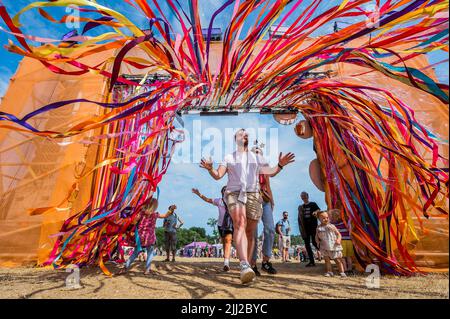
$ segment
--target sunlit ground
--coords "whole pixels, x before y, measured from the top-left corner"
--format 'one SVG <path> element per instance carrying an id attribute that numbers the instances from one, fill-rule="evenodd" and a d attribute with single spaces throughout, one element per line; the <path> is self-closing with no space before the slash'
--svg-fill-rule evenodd
<path id="1" fill-rule="evenodd" d="M 305 263 L 294 262 L 285 264 L 275 261 L 274 265 L 280 273 L 275 276 L 264 274 L 247 287 L 240 284 L 237 260 L 232 262 L 232 271 L 226 273 L 222 272 L 222 260 L 211 258 L 180 258 L 174 263 L 165 263 L 161 260 L 165 257 L 157 256 L 152 265 L 155 275 L 143 276 L 144 264 L 136 262 L 129 274 L 109 278 L 103 275 L 98 267 L 81 269 L 80 277 L 81 289 L 70 289 L 66 287 L 65 281 L 68 275 L 64 270 L 59 270 L 36 268 L 0 268 L 0 298 L 143 298 L 147 299 L 160 298 L 232 298 L 281 299 L 292 298 L 297 299 L 370 298 L 410 298 L 417 299 L 424 298 L 441 299 L 449 297 L 449 286 L 448 273 L 411 277 L 382 276 L 379 289 L 370 289 L 366 287 L 367 274 L 361 273 L 343 279 L 338 277 L 330 278 L 323 277 L 324 265 L 319 263 L 316 268 L 305 268 Z M 115 273 L 120 269 L 109 263 L 108 268 Z"/>

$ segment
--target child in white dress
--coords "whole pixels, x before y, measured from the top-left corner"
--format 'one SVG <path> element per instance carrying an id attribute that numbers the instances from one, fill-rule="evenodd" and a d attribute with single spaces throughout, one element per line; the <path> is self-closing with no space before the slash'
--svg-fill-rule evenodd
<path id="1" fill-rule="evenodd" d="M 341 277 L 346 277 L 342 261 L 342 252 L 343 248 L 341 244 L 342 237 L 338 229 L 334 225 L 330 223 L 329 217 L 327 211 L 322 211 L 317 214 L 320 224 L 317 228 L 316 233 L 316 241 L 319 247 L 321 253 L 325 260 L 326 268 L 326 272 L 325 276 L 330 277 L 334 275 L 332 271 L 331 259 L 334 260 L 338 268 Z"/>

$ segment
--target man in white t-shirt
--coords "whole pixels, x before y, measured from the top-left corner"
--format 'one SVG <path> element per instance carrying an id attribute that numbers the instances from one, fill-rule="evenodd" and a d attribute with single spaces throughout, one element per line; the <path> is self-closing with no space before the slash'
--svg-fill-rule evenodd
<path id="1" fill-rule="evenodd" d="M 235 139 L 237 146 L 237 151 L 231 154 L 226 155 L 224 160 L 219 166 L 217 170 L 213 168 L 213 163 L 209 160 L 202 159 L 200 167 L 207 169 L 209 173 L 216 181 L 228 174 L 228 181 L 225 196 L 225 201 L 228 209 L 233 221 L 234 231 L 234 240 L 239 257 L 241 269 L 240 278 L 242 283 L 246 283 L 250 282 L 255 278 L 255 274 L 248 261 L 248 257 L 252 255 L 254 247 L 254 235 L 258 222 L 262 215 L 262 199 L 260 194 L 259 175 L 265 174 L 274 176 L 282 170 L 284 166 L 294 162 L 295 155 L 291 153 L 284 155 L 280 153 L 278 166 L 270 167 L 268 163 L 261 155 L 248 151 L 248 134 L 243 128 L 235 133 Z"/>

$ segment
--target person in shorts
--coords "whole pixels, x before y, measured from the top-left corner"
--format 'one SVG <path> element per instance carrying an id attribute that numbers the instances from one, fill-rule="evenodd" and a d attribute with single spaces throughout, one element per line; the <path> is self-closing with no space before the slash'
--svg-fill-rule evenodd
<path id="1" fill-rule="evenodd" d="M 164 237 L 165 241 L 166 259 L 163 261 L 167 262 L 170 261 L 170 252 L 172 252 L 172 262 L 175 262 L 176 251 L 177 239 L 177 230 L 183 225 L 183 221 L 179 218 L 175 211 L 177 207 L 176 205 L 169 206 L 168 217 L 164 219 L 163 228 L 164 226 Z"/>
<path id="2" fill-rule="evenodd" d="M 264 174 L 274 176 L 280 172 L 284 166 L 293 162 L 295 157 L 291 152 L 285 155 L 280 154 L 278 165 L 274 167 L 270 167 L 268 163 L 262 156 L 248 150 L 248 133 L 243 129 L 239 129 L 234 138 L 237 146 L 237 150 L 231 154 L 226 155 L 224 160 L 217 169 L 214 169 L 212 160 L 201 159 L 200 167 L 206 169 L 215 180 L 219 180 L 228 174 L 228 181 L 225 193 L 225 201 L 228 209 L 233 221 L 234 231 L 234 239 L 240 262 L 240 278 L 242 283 L 250 283 L 255 277 L 255 273 L 252 269 L 249 263 L 249 259 L 252 255 L 254 247 L 254 235 L 258 222 L 262 215 L 262 199 L 260 194 L 259 175 Z"/>
<path id="3" fill-rule="evenodd" d="M 284 211 L 286 212 L 283 212 L 283 218 L 279 221 L 277 222 L 276 226 L 276 230 L 279 236 L 279 248 L 281 253 L 282 261 L 285 262 L 290 262 L 289 258 L 289 250 L 291 241 L 290 234 L 290 229 L 291 231 L 290 224 L 288 218 L 288 212 Z"/>
<path id="4" fill-rule="evenodd" d="M 233 227 L 231 218 L 228 213 L 224 198 L 226 187 L 223 187 L 221 191 L 222 197 L 213 199 L 207 197 L 200 193 L 198 189 L 192 189 L 192 192 L 198 196 L 204 201 L 217 207 L 218 209 L 218 217 L 217 221 L 218 231 L 222 241 L 224 253 L 224 265 L 223 270 L 226 272 L 230 270 L 229 262 L 231 251 L 232 240 L 233 232 Z"/>

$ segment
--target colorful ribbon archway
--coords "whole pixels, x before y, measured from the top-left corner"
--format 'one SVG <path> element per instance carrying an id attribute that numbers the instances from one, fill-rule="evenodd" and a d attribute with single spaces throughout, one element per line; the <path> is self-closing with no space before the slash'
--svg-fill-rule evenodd
<path id="1" fill-rule="evenodd" d="M 179 5 L 178 1 L 167 0 L 164 4 L 175 19 L 170 20 L 160 1 L 125 1 L 148 18 L 148 29 L 141 29 L 120 13 L 92 1 L 80 0 L 58 0 L 31 3 L 11 19 L 4 5 L 0 5 L 0 15 L 19 44 L 9 44 L 10 51 L 39 61 L 52 72 L 65 76 L 102 75 L 106 84 L 106 100 L 70 99 L 45 105 L 21 117 L 12 113 L 0 112 L 0 128 L 25 132 L 51 139 L 83 136 L 95 130 L 101 134 L 78 142 L 99 144 L 95 167 L 79 176 L 79 180 L 94 174 L 91 198 L 86 207 L 66 220 L 57 236 L 57 240 L 46 263 L 57 266 L 99 264 L 107 274 L 104 264 L 124 234 L 133 230 L 136 213 L 126 214 L 127 207 L 140 207 L 145 199 L 153 195 L 169 164 L 176 140 L 171 137 L 176 111 L 196 107 L 222 105 L 226 108 L 243 108 L 249 105 L 261 105 L 267 108 L 286 106 L 298 108 L 306 117 L 314 131 L 315 143 L 325 176 L 328 204 L 341 210 L 345 221 L 351 224 L 352 236 L 361 264 L 368 264 L 377 258 L 385 271 L 407 274 L 417 271 L 410 246 L 415 234 L 411 216 L 447 215 L 448 183 L 448 160 L 441 147 L 449 144 L 432 133 L 417 118 L 413 109 L 402 97 L 386 87 L 370 85 L 370 76 L 384 77 L 392 83 L 418 91 L 432 99 L 437 107 L 448 106 L 448 85 L 436 82 L 424 69 L 411 67 L 411 62 L 434 50 L 448 50 L 448 0 L 398 0 L 378 1 L 378 20 L 367 23 L 373 12 L 364 9 L 369 0 L 343 1 L 341 5 L 319 12 L 322 1 L 254 0 L 247 1 L 227 0 L 212 16 L 207 32 L 203 34 L 198 0 L 190 0 L 188 9 Z M 30 10 L 37 10 L 42 18 L 52 23 L 79 22 L 85 25 L 80 35 L 73 34 L 60 40 L 24 35 L 20 28 L 21 15 Z M 58 130 L 43 130 L 35 118 L 77 103 L 87 103 L 104 109 L 101 113 Z M 211 39 L 215 18 L 231 9 L 230 20 L 221 43 L 214 43 Z M 339 19 L 352 17 L 361 20 L 335 32 L 313 38 L 314 31 Z M 310 79 L 304 74 L 337 66 L 346 70 L 322 79 Z M 48 8 L 73 6 L 76 13 L 57 19 L 50 14 Z M 137 73 L 162 75 L 137 82 L 123 75 Z M 88 36 L 101 26 L 110 30 L 97 36 Z M 283 36 L 277 36 L 278 26 L 289 25 Z M 42 214 L 56 207 L 35 209 L 31 214 Z M 72 192 L 62 202 L 61 207 L 78 190 L 75 183 Z M 42 45 L 33 45 L 38 40 Z"/>

